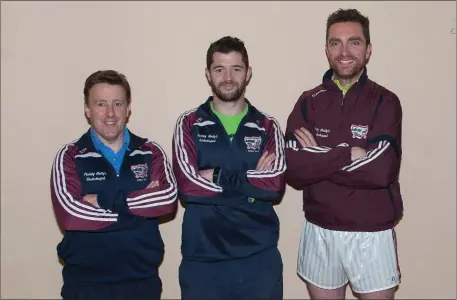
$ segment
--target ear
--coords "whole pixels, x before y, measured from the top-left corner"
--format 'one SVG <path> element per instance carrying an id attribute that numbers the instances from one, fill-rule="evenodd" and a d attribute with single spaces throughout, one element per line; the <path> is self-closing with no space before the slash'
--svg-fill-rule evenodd
<path id="1" fill-rule="evenodd" d="M 250 81 L 252 77 L 252 68 L 250 65 L 247 71 L 246 80 L 246 82 L 250 82 Z"/>
<path id="2" fill-rule="evenodd" d="M 84 107 L 85 115 L 87 119 L 90 119 L 91 115 L 90 117 L 90 110 L 87 104 L 85 102 Z"/>
<path id="3" fill-rule="evenodd" d="M 369 60 L 370 56 L 371 58 L 372 50 L 372 45 L 371 43 L 367 45 L 366 56 L 366 60 Z"/>
<path id="4" fill-rule="evenodd" d="M 126 114 L 127 118 L 129 118 L 131 114 L 131 104 L 128 104 Z"/>
<path id="5" fill-rule="evenodd" d="M 131 116 L 131 107 L 130 103 L 127 107 L 126 114 L 126 119 L 125 123 L 128 124 L 129 122 L 129 120 Z"/>
<path id="6" fill-rule="evenodd" d="M 210 73 L 208 69 L 206 67 L 205 69 L 205 76 L 208 82 L 211 82 L 210 75 Z"/>

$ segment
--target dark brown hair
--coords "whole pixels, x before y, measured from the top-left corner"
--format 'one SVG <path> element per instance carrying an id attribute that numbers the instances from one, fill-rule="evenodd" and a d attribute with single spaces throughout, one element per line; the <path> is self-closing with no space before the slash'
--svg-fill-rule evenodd
<path id="1" fill-rule="evenodd" d="M 89 92 L 92 87 L 97 84 L 101 83 L 105 83 L 113 85 L 117 85 L 122 86 L 126 94 L 127 104 L 130 104 L 131 100 L 131 90 L 130 85 L 125 75 L 116 71 L 112 70 L 100 70 L 93 73 L 86 79 L 84 87 L 84 100 L 86 104 L 88 104 Z"/>
<path id="2" fill-rule="evenodd" d="M 361 14 L 358 10 L 354 9 L 340 9 L 330 15 L 327 20 L 326 35 L 326 40 L 328 40 L 329 32 L 330 27 L 335 24 L 345 22 L 354 22 L 358 23 L 362 26 L 363 34 L 365 38 L 367 45 L 371 43 L 370 37 L 369 24 L 369 19 Z"/>
<path id="3" fill-rule="evenodd" d="M 213 61 L 213 54 L 217 52 L 227 54 L 231 52 L 237 52 L 241 54 L 243 61 L 248 69 L 249 65 L 249 61 L 248 54 L 243 41 L 238 38 L 229 36 L 225 36 L 214 42 L 210 45 L 207 51 L 207 55 L 206 60 L 207 69 L 209 70 Z"/>

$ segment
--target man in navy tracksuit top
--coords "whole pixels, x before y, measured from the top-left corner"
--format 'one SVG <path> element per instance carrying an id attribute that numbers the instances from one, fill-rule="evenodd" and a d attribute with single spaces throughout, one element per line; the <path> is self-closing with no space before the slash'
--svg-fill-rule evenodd
<path id="1" fill-rule="evenodd" d="M 288 119 L 286 133 L 287 183 L 298 190 L 304 190 L 304 207 L 305 215 L 298 258 L 298 273 L 307 283 L 311 299 L 344 299 L 347 283 L 362 299 L 393 299 L 395 290 L 400 281 L 400 272 L 397 259 L 395 226 L 403 213 L 403 203 L 398 179 L 402 154 L 401 141 L 402 107 L 399 99 L 395 93 L 369 79 L 366 66 L 371 54 L 369 20 L 354 9 L 335 11 L 327 20 L 327 42 L 325 48 L 330 68 L 324 75 L 321 84 L 304 92 L 297 101 Z"/>
<path id="2" fill-rule="evenodd" d="M 162 284 L 158 274 L 158 268 L 164 252 L 164 245 L 159 231 L 157 217 L 175 212 L 177 208 L 177 186 L 170 164 L 164 151 L 157 143 L 134 135 L 125 126 L 130 113 L 131 92 L 129 84 L 124 75 L 109 70 L 95 72 L 87 78 L 84 89 L 85 105 L 85 113 L 92 127 L 78 139 L 64 146 L 58 151 L 52 168 L 51 183 L 52 201 L 58 222 L 64 232 L 64 237 L 57 247 L 58 255 L 63 261 L 63 286 L 60 294 L 66 300 L 112 300 L 117 299 L 154 300 L 160 298 Z"/>
<path id="3" fill-rule="evenodd" d="M 282 299 L 282 260 L 278 249 L 279 221 L 271 202 L 281 198 L 285 189 L 284 174 L 285 166 L 283 134 L 276 120 L 258 110 L 244 98 L 244 93 L 251 76 L 247 52 L 243 42 L 236 38 L 225 37 L 211 44 L 208 50 L 206 76 L 214 94 L 205 103 L 182 114 L 177 121 L 173 141 L 173 166 L 177 180 L 180 199 L 186 204 L 182 227 L 182 260 L 179 271 L 182 300 L 216 299 L 220 300 L 237 299 L 255 300 L 260 299 Z"/>

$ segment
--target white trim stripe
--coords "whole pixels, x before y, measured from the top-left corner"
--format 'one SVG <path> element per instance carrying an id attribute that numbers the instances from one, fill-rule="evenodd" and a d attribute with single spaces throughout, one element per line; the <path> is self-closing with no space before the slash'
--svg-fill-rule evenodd
<path id="1" fill-rule="evenodd" d="M 202 127 L 216 124 L 215 122 L 207 120 L 207 121 L 196 123 L 193 124 L 193 126 L 198 126 Z"/>
<path id="2" fill-rule="evenodd" d="M 138 150 L 134 150 L 129 156 L 141 155 L 145 155 L 150 154 L 152 155 L 152 152 L 150 151 L 144 151 Z"/>
<path id="3" fill-rule="evenodd" d="M 342 168 L 341 170 L 349 172 L 353 171 L 368 163 L 372 161 L 378 157 L 389 147 L 390 143 L 386 141 L 380 141 L 378 144 L 377 148 L 371 150 L 367 152 L 366 156 L 354 161 L 349 165 Z"/>
<path id="4" fill-rule="evenodd" d="M 330 151 L 331 149 L 332 148 L 321 146 L 312 146 L 308 147 L 302 148 L 303 151 L 306 151 L 314 153 L 326 153 Z"/>
<path id="5" fill-rule="evenodd" d="M 98 153 L 94 152 L 88 152 L 88 153 L 77 155 L 75 155 L 75 158 L 79 158 L 94 157 L 102 157 L 102 155 Z"/>
<path id="6" fill-rule="evenodd" d="M 261 127 L 260 127 L 255 123 L 251 122 L 247 122 L 243 125 L 246 127 L 257 129 L 261 131 L 266 131 L 265 128 Z"/>
<path id="7" fill-rule="evenodd" d="M 171 166 L 163 149 L 156 142 L 149 141 L 151 144 L 159 149 L 162 155 L 163 159 L 163 163 L 165 174 L 166 180 L 169 185 L 167 189 L 159 191 L 149 193 L 145 194 L 132 198 L 128 198 L 126 199 L 128 206 L 132 209 L 145 208 L 149 207 L 154 206 L 164 205 L 172 203 L 177 200 L 177 187 L 176 180 L 172 171 Z M 170 199 L 169 201 L 163 202 L 159 202 L 157 201 Z M 148 152 L 152 154 L 152 151 L 145 151 L 145 153 Z M 154 202 L 153 205 L 149 203 Z"/>
<path id="8" fill-rule="evenodd" d="M 175 153 L 177 161 L 182 172 L 189 180 L 201 187 L 208 190 L 215 192 L 222 192 L 222 188 L 215 184 L 208 181 L 201 176 L 196 172 L 194 168 L 189 162 L 187 151 L 184 143 L 183 124 L 185 117 L 186 117 L 198 109 L 194 108 L 182 114 L 178 119 L 176 124 L 174 137 L 175 147 Z"/>
<path id="9" fill-rule="evenodd" d="M 69 148 L 73 144 L 67 144 L 60 149 L 54 161 L 52 169 L 53 189 L 57 199 L 62 208 L 69 214 L 75 217 L 86 220 L 95 221 L 116 222 L 118 214 L 112 213 L 103 209 L 99 209 L 76 200 L 67 189 L 66 176 L 64 172 L 64 157 Z"/>

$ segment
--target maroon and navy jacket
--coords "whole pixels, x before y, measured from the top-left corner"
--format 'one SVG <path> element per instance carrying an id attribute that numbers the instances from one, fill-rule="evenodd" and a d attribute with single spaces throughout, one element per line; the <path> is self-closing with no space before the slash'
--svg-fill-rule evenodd
<path id="1" fill-rule="evenodd" d="M 286 172 L 286 182 L 295 189 L 303 191 L 305 217 L 311 222 L 327 229 L 349 231 L 379 231 L 392 228 L 403 214 L 403 205 L 398 178 L 402 151 L 401 144 L 402 108 L 398 97 L 392 92 L 369 79 L 365 69 L 359 80 L 347 92 L 345 96 L 333 80 L 333 70 L 328 70 L 323 78 L 323 83 L 315 88 L 304 92 L 299 98 L 288 118 L 285 137 L 286 141 L 286 159 L 288 168 Z M 294 135 L 294 131 L 302 126 L 312 133 L 318 145 L 314 147 L 302 147 Z M 356 146 L 364 148 L 368 154 L 360 159 L 351 162 L 351 148 Z"/>
<path id="2" fill-rule="evenodd" d="M 249 107 L 247 114 L 241 121 L 238 128 L 231 141 L 222 124 L 210 108 L 211 96 L 207 101 L 196 108 L 183 113 L 177 120 L 173 139 L 173 166 L 178 185 L 179 197 L 185 204 L 186 209 L 184 215 L 182 229 L 182 252 L 184 259 L 211 261 L 231 259 L 249 256 L 277 245 L 279 234 L 279 220 L 273 208 L 273 201 L 282 198 L 285 188 L 284 172 L 286 168 L 284 152 L 284 137 L 277 120 L 261 112 L 248 102 Z M 272 169 L 264 171 L 256 171 L 257 162 L 265 151 L 276 155 Z M 220 168 L 219 176 L 211 182 L 199 175 L 199 170 Z"/>
<path id="3" fill-rule="evenodd" d="M 157 217 L 175 212 L 177 208 L 177 185 L 171 166 L 163 149 L 156 143 L 130 133 L 130 143 L 125 153 L 119 175 L 110 163 L 95 147 L 88 131 L 77 140 L 63 146 L 58 152 L 53 163 L 50 183 L 52 203 L 58 223 L 64 232 L 64 236 L 57 248 L 59 257 L 64 261 L 63 277 L 65 281 L 74 280 L 78 281 L 111 283 L 146 278 L 157 274 L 157 270 L 164 251 L 164 246 L 159 230 Z M 98 208 L 81 199 L 87 194 L 96 194 L 102 207 Z M 155 180 L 159 181 L 159 187 L 146 188 L 149 183 Z"/>

